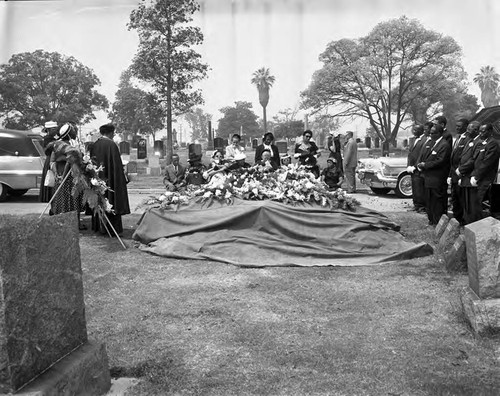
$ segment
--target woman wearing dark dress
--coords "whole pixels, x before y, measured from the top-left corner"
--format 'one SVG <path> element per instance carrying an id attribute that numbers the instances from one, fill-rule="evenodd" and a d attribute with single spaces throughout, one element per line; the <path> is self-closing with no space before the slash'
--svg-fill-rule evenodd
<path id="1" fill-rule="evenodd" d="M 320 156 L 319 149 L 315 143 L 311 141 L 312 135 L 312 130 L 306 130 L 303 134 L 303 138 L 302 142 L 295 145 L 295 158 L 298 158 L 300 165 L 304 166 L 314 174 L 317 179 L 319 176 L 319 168 L 317 164 L 317 158 Z"/>
<path id="2" fill-rule="evenodd" d="M 271 154 L 271 161 L 275 170 L 280 166 L 280 156 L 278 148 L 274 143 L 274 135 L 269 132 L 264 135 L 262 144 L 256 147 L 254 163 L 256 163 L 262 160 L 262 154 L 264 150 L 268 150 Z"/>

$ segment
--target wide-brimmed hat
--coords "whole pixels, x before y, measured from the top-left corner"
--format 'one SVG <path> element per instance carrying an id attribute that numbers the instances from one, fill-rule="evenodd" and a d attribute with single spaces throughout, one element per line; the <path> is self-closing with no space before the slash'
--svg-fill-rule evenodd
<path id="1" fill-rule="evenodd" d="M 56 128 L 58 126 L 57 123 L 58 122 L 52 121 L 47 121 L 46 123 L 45 121 L 44 128 L 48 129 L 52 128 Z"/>
<path id="2" fill-rule="evenodd" d="M 55 137 L 57 140 L 61 139 L 65 137 L 69 134 L 73 127 L 70 123 L 65 123 L 65 124 L 61 126 L 58 132 L 55 136 Z"/>

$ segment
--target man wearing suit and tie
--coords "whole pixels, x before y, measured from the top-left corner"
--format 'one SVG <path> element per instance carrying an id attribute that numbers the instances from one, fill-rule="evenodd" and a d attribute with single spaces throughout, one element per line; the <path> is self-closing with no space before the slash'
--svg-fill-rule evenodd
<path id="1" fill-rule="evenodd" d="M 179 163 L 179 158 L 178 154 L 172 154 L 172 163 L 165 168 L 165 173 L 163 183 L 168 191 L 176 191 L 185 185 L 185 181 L 186 167 Z"/>
<path id="2" fill-rule="evenodd" d="M 470 201 L 470 208 L 471 212 L 468 217 L 468 222 L 473 222 L 483 218 L 482 209 L 482 203 L 491 184 L 497 176 L 500 153 L 500 148 L 496 140 L 492 139 L 493 129 L 492 124 L 484 124 L 479 129 L 479 136 L 481 142 L 475 151 L 474 166 L 470 176 L 471 194 L 469 197 Z"/>
<path id="3" fill-rule="evenodd" d="M 413 210 L 414 210 L 420 213 L 425 211 L 425 197 L 424 180 L 421 174 L 416 168 L 421 150 L 427 139 L 423 133 L 424 131 L 423 125 L 415 124 L 412 130 L 415 140 L 412 146 L 409 150 L 407 162 L 407 170 L 411 173 L 412 187 L 412 197 L 414 206 Z"/>
<path id="4" fill-rule="evenodd" d="M 450 173 L 447 181 L 450 186 L 452 210 L 454 218 L 462 225 L 464 225 L 464 211 L 462 187 L 460 187 L 458 183 L 459 178 L 455 171 L 459 166 L 462 153 L 468 141 L 468 135 L 466 132 L 469 122 L 467 119 L 463 118 L 456 121 L 456 132 L 457 134 L 453 146 L 451 156 L 451 164 Z"/>
<path id="5" fill-rule="evenodd" d="M 474 209 L 472 205 L 475 199 L 477 189 L 473 188 L 470 182 L 471 173 L 474 169 L 475 155 L 481 142 L 482 142 L 478 135 L 480 123 L 476 121 L 472 121 L 468 126 L 466 133 L 466 141 L 460 159 L 459 165 L 455 172 L 459 179 L 460 192 L 462 195 L 463 213 L 464 224 L 468 224 L 474 221 L 473 219 L 475 216 L 473 212 Z"/>
<path id="6" fill-rule="evenodd" d="M 434 125 L 431 129 L 430 135 L 431 139 L 427 142 L 423 152 L 417 165 L 417 169 L 423 173 L 424 179 L 426 202 L 426 210 L 429 222 L 429 225 L 436 225 L 442 215 L 447 213 L 447 178 L 449 173 L 450 165 L 451 146 L 447 141 L 443 139 L 443 127 L 440 125 Z"/>

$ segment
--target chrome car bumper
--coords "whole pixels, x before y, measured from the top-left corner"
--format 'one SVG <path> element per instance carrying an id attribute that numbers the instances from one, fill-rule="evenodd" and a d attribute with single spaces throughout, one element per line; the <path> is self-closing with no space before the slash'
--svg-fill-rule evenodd
<path id="1" fill-rule="evenodd" d="M 370 187 L 379 188 L 388 188 L 395 189 L 397 185 L 397 179 L 390 177 L 385 176 L 378 172 L 362 171 L 358 171 L 358 177 L 360 182 Z"/>

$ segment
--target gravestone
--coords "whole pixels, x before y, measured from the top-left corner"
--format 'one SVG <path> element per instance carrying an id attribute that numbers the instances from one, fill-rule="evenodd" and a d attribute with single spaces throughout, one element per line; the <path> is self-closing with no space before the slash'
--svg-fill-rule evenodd
<path id="1" fill-rule="evenodd" d="M 479 221 L 469 224 L 464 227 L 464 232 L 466 244 L 469 281 L 469 286 L 477 295 L 480 299 L 491 298 L 500 298 L 500 221 L 491 217 L 487 217 Z"/>
<path id="2" fill-rule="evenodd" d="M 402 146 L 403 148 L 407 148 L 409 144 L 409 143 L 408 139 L 403 139 Z"/>
<path id="3" fill-rule="evenodd" d="M 285 141 L 277 141 L 275 144 L 277 147 L 280 154 L 284 154 L 288 152 L 288 143 Z"/>
<path id="4" fill-rule="evenodd" d="M 146 139 L 140 139 L 137 144 L 137 159 L 142 160 L 147 158 L 147 143 Z"/>
<path id="5" fill-rule="evenodd" d="M 258 143 L 258 139 L 252 139 L 252 149 L 256 149 L 259 144 Z"/>
<path id="6" fill-rule="evenodd" d="M 34 380 L 42 373 L 51 380 L 44 394 L 59 394 L 56 389 L 68 390 L 67 394 L 82 394 L 83 390 L 97 395 L 105 393 L 110 388 L 110 376 L 104 346 L 100 344 L 89 344 L 87 338 L 77 216 L 75 211 L 54 216 L 45 216 L 39 219 L 37 215 L 0 215 L 0 305 L 0 392 L 13 392 L 33 380 L 30 385 L 31 389 L 37 389 L 38 380 Z M 79 367 L 80 374 L 69 378 L 68 365 L 70 361 Z M 49 367 L 59 361 L 57 371 Z"/>
<path id="7" fill-rule="evenodd" d="M 227 140 L 220 137 L 216 137 L 214 140 L 214 149 L 217 150 L 224 151 L 227 146 Z"/>
<path id="8" fill-rule="evenodd" d="M 384 141 L 383 143 L 382 141 L 382 156 L 385 157 L 389 156 L 389 148 L 390 146 L 388 141 Z"/>
<path id="9" fill-rule="evenodd" d="M 445 253 L 445 265 L 447 270 L 452 271 L 463 271 L 467 269 L 467 263 L 466 250 L 465 239 L 464 235 L 459 235 L 448 252 Z"/>
<path id="10" fill-rule="evenodd" d="M 369 150 L 371 147 L 371 137 L 367 136 L 365 138 L 365 145 Z"/>
<path id="11" fill-rule="evenodd" d="M 374 142 L 374 147 L 378 149 L 379 147 L 380 149 L 380 139 L 379 137 L 375 137 Z"/>
<path id="12" fill-rule="evenodd" d="M 133 161 L 130 161 L 127 165 L 127 172 L 130 174 L 137 174 L 137 162 Z"/>
<path id="13" fill-rule="evenodd" d="M 120 154 L 124 154 L 129 155 L 130 153 L 130 143 L 126 141 L 121 141 L 119 144 L 119 146 Z"/>
<path id="14" fill-rule="evenodd" d="M 164 143 L 162 140 L 158 140 L 154 142 L 154 154 L 160 158 L 163 158 L 164 156 Z"/>
<path id="15" fill-rule="evenodd" d="M 451 247 L 460 234 L 460 223 L 454 218 L 450 218 L 439 240 L 439 246 L 446 251 Z"/>
<path id="16" fill-rule="evenodd" d="M 449 221 L 449 217 L 447 215 L 443 214 L 440 219 L 438 223 L 435 228 L 434 232 L 437 239 L 439 239 L 445 230 L 447 225 Z"/>

